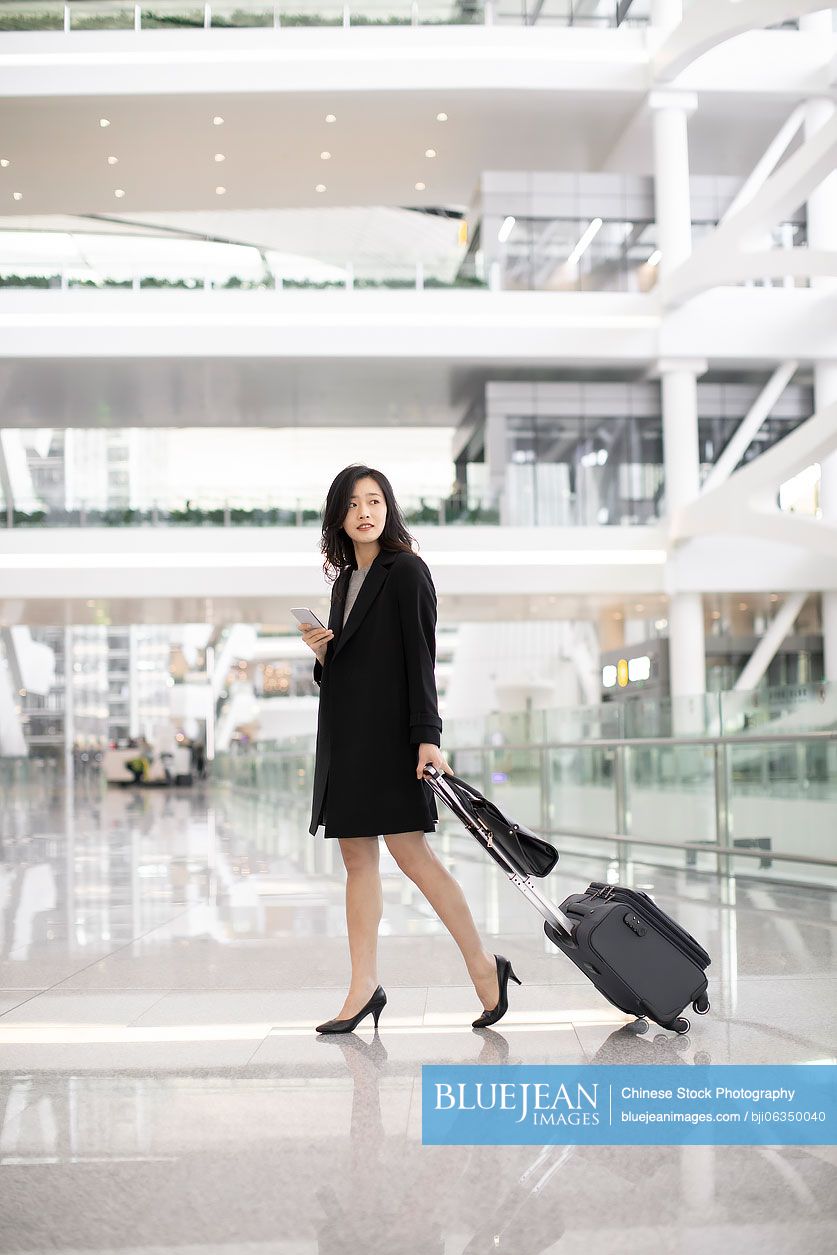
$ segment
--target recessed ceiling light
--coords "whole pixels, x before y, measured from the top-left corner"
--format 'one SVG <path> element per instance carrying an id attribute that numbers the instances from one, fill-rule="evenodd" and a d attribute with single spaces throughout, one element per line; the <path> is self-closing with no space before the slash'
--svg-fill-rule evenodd
<path id="1" fill-rule="evenodd" d="M 215 191 L 217 195 L 224 195 L 227 189 L 223 186 L 216 186 Z"/>
<path id="2" fill-rule="evenodd" d="M 0 165 L 4 168 L 8 167 L 10 163 L 8 159 L 0 159 Z"/>
<path id="3" fill-rule="evenodd" d="M 122 189 L 115 189 L 114 194 L 116 198 L 121 198 L 125 196 L 125 191 Z"/>
<path id="4" fill-rule="evenodd" d="M 328 113 L 330 114 L 325 115 L 325 121 L 328 123 L 332 123 L 336 122 L 336 116 L 332 113 Z"/>
<path id="5" fill-rule="evenodd" d="M 107 161 L 109 165 L 114 165 L 118 163 L 118 158 L 115 156 L 108 156 Z"/>
<path id="6" fill-rule="evenodd" d="M 14 192 L 13 194 L 13 198 L 18 201 L 22 199 L 22 193 L 20 192 Z"/>
<path id="7" fill-rule="evenodd" d="M 415 190 L 421 191 L 425 190 L 426 186 L 425 182 L 420 181 L 415 183 Z"/>
<path id="8" fill-rule="evenodd" d="M 445 122 L 448 120 L 448 116 L 445 112 L 441 112 L 436 115 L 436 120 L 440 122 Z"/>
<path id="9" fill-rule="evenodd" d="M 225 161 L 225 154 L 221 153 L 215 153 L 214 156 L 214 162 L 219 163 Z"/>
<path id="10" fill-rule="evenodd" d="M 213 125 L 218 126 L 224 124 L 224 118 L 217 115 L 213 117 Z"/>
<path id="11" fill-rule="evenodd" d="M 326 185 L 322 184 L 317 184 L 315 189 L 318 193 L 322 193 L 326 191 Z"/>
<path id="12" fill-rule="evenodd" d="M 331 157 L 331 153 L 327 151 L 321 151 L 320 156 L 321 160 L 329 160 Z"/>
<path id="13" fill-rule="evenodd" d="M 110 125 L 110 121 L 106 118 L 99 118 L 99 124 L 101 128 L 105 128 Z"/>
<path id="14" fill-rule="evenodd" d="M 425 151 L 425 156 L 428 158 L 435 158 L 437 154 L 435 149 L 430 148 Z"/>

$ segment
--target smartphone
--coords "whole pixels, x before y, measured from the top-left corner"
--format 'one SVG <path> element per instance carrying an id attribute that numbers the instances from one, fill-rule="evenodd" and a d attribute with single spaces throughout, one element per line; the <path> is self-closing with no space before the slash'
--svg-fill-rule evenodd
<path id="1" fill-rule="evenodd" d="M 326 627 L 314 612 L 305 607 L 290 608 L 292 614 L 297 620 L 301 624 L 309 623 L 324 628 Z"/>

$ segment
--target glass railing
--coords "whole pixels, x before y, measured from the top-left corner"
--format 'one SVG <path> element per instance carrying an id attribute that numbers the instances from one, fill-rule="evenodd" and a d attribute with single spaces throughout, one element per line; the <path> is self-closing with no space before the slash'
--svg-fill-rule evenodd
<path id="1" fill-rule="evenodd" d="M 348 0 L 276 0 L 230 0 L 206 3 L 191 3 L 187 0 L 158 0 L 154 3 L 131 4 L 123 0 L 73 0 L 68 4 L 57 0 L 0 0 L 0 31 L 74 31 L 275 28 L 347 26 L 400 26 L 523 25 L 549 27 L 609 28 L 646 25 L 649 20 L 649 0 L 601 0 L 593 6 L 586 0 Z"/>
<path id="2" fill-rule="evenodd" d="M 197 240 L 182 243 L 178 255 L 165 263 L 154 257 L 154 238 L 126 237 L 121 256 L 111 241 L 92 240 L 93 256 L 82 260 L 63 234 L 46 232 L 31 238 L 23 254 L 18 233 L 0 236 L 0 289 L 83 290 L 299 291 L 352 290 L 386 291 L 461 290 L 646 293 L 655 287 L 658 275 L 657 225 L 652 221 L 570 217 L 532 218 L 516 217 L 506 234 L 500 219 L 483 221 L 467 255 L 458 244 L 426 260 L 376 262 L 347 260 L 340 266 L 298 258 L 285 263 L 287 274 L 271 256 L 253 258 L 251 247 Z M 777 252 L 806 245 L 805 225 L 786 221 L 773 231 L 770 245 Z M 746 281 L 751 286 L 807 286 L 808 278 L 782 278 Z M 697 241 L 715 229 L 716 222 L 694 222 L 693 235 Z"/>
<path id="3" fill-rule="evenodd" d="M 457 774 L 469 779 L 509 814 L 551 839 L 565 853 L 591 853 L 699 872 L 714 872 L 837 886 L 837 684 L 822 684 L 758 692 L 709 694 L 702 698 L 658 703 L 627 701 L 583 709 L 520 712 L 463 720 L 444 720 L 443 750 Z M 257 742 L 246 750 L 222 755 L 215 762 L 215 781 L 247 793 L 254 803 L 287 825 L 309 826 L 315 742 L 312 734 L 272 743 Z M 441 831 L 458 828 L 440 803 Z"/>
<path id="4" fill-rule="evenodd" d="M 0 527 L 318 527 L 322 524 L 321 506 L 301 501 L 252 505 L 204 500 L 200 503 L 186 502 L 179 506 L 153 503 L 137 506 L 117 506 L 99 502 L 82 501 L 72 508 L 46 506 L 29 509 L 5 509 L 0 501 Z M 463 495 L 462 497 L 402 498 L 402 511 L 408 525 L 497 525 L 500 521 L 499 507 L 491 499 Z"/>
<path id="5" fill-rule="evenodd" d="M 402 268 L 401 272 L 378 277 L 352 277 L 348 267 L 344 278 L 327 280 L 284 278 L 278 275 L 263 277 L 188 275 L 172 277 L 149 275 L 92 277 L 73 268 L 48 270 L 31 268 L 28 272 L 20 268 L 12 269 L 0 261 L 0 289 L 73 290 L 121 289 L 126 290 L 252 291 L 345 290 L 479 290 L 488 288 L 488 281 L 474 276 L 456 276 L 449 280 L 424 275 L 421 266 Z"/>

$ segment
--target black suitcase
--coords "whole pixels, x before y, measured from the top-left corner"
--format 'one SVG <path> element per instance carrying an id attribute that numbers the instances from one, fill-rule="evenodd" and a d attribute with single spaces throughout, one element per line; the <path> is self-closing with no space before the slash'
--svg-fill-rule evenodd
<path id="1" fill-rule="evenodd" d="M 705 1014 L 710 1008 L 705 970 L 711 961 L 706 950 L 643 892 L 594 881 L 583 894 L 570 895 L 558 908 L 543 896 L 533 882 L 533 875 L 545 875 L 557 859 L 544 858 L 543 849 L 551 848 L 521 825 L 513 824 L 471 785 L 428 766 L 424 772 L 429 784 L 543 917 L 545 936 L 587 976 L 603 996 L 622 1011 L 679 1033 L 689 1032 L 690 1022 L 681 1013 L 690 1003 L 697 1014 Z"/>

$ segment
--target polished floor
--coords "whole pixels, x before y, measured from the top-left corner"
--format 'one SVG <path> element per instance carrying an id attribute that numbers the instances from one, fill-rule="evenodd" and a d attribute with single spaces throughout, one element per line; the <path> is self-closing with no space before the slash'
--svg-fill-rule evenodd
<path id="1" fill-rule="evenodd" d="M 837 1061 L 837 895 L 827 891 L 718 879 L 687 869 L 617 866 L 600 857 L 566 857 L 545 885 L 557 901 L 595 876 L 650 889 L 710 949 L 712 1012 L 681 1039 L 654 1029 L 642 1037 L 548 944 L 530 907 L 464 837 L 448 829 L 431 839 L 463 885 L 491 949 L 509 955 L 525 984 L 511 989 L 511 1010 L 495 1031 L 473 1032 L 469 1022 L 480 1009 L 455 946 L 416 890 L 381 849 L 386 911 L 380 938 L 380 978 L 390 997 L 376 1035 L 367 1023 L 349 1038 L 317 1038 L 312 1026 L 338 1012 L 348 977 L 342 866 L 336 844 L 309 837 L 303 817 L 219 790 L 106 790 L 91 776 L 69 793 L 53 780 L 7 792 L 0 815 L 0 1250 L 7 1252 L 269 1252 L 273 1255 L 424 1255 L 660 1252 L 824 1255 L 837 1249 L 837 1148 L 421 1147 L 420 1090 L 422 1063 L 609 1062 L 739 1063 Z"/>

